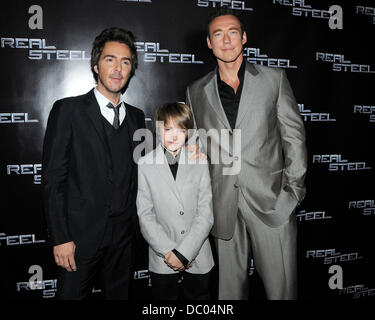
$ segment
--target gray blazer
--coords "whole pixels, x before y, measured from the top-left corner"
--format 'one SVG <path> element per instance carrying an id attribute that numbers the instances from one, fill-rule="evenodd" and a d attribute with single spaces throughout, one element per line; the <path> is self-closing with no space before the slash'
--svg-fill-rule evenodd
<path id="1" fill-rule="evenodd" d="M 164 263 L 164 255 L 175 248 L 190 262 L 195 260 L 191 268 L 185 270 L 191 273 L 202 274 L 207 273 L 213 267 L 214 263 L 208 236 L 213 224 L 212 191 L 208 165 L 206 160 L 198 163 L 188 163 L 184 147 L 181 151 L 176 179 L 174 179 L 164 154 L 162 146 L 158 145 L 155 150 L 140 158 L 138 164 L 138 180 L 137 209 L 142 234 L 149 245 L 149 270 L 156 273 L 165 274 L 172 274 L 177 272 Z"/>
<path id="2" fill-rule="evenodd" d="M 208 153 L 212 183 L 215 223 L 211 233 L 216 237 L 223 239 L 230 239 L 233 235 L 238 208 L 238 192 L 242 192 L 251 210 L 266 224 L 273 227 L 279 226 L 285 222 L 305 195 L 304 179 L 307 167 L 307 153 L 305 145 L 305 133 L 303 121 L 300 115 L 298 107 L 284 70 L 246 63 L 246 68 L 242 93 L 235 128 L 240 130 L 240 137 L 231 129 L 220 100 L 217 84 L 217 73 L 216 69 L 187 87 L 187 104 L 192 108 L 197 128 L 208 130 L 215 128 L 227 133 L 229 142 L 227 147 L 218 135 L 213 135 L 208 139 L 200 139 L 204 151 Z M 212 150 L 216 150 L 219 145 L 222 159 L 226 160 L 214 164 Z M 222 175 L 225 167 L 236 168 L 231 175 Z M 226 165 L 222 162 L 231 163 Z"/>

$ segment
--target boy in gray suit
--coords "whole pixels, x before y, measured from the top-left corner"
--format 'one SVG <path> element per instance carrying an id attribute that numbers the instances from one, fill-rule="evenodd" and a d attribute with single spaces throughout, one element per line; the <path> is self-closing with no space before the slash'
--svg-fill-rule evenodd
<path id="1" fill-rule="evenodd" d="M 137 208 L 141 231 L 149 246 L 149 268 L 152 284 L 152 292 L 155 299 L 168 300 L 177 300 L 179 296 L 179 278 L 183 277 L 182 286 L 185 299 L 210 299 L 209 288 L 210 272 L 214 264 L 208 236 L 213 224 L 213 217 L 211 184 L 207 160 L 197 159 L 188 159 L 188 153 L 185 146 L 188 136 L 188 130 L 194 127 L 193 116 L 188 106 L 180 103 L 171 103 L 161 106 L 156 112 L 155 118 L 157 134 L 161 141 L 157 148 L 139 160 L 138 175 Z"/>

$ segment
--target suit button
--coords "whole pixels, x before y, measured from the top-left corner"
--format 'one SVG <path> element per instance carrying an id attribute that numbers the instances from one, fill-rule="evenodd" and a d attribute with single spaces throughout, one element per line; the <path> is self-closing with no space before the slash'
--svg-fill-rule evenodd
<path id="1" fill-rule="evenodd" d="M 180 215 L 184 215 L 184 212 L 182 211 L 179 212 Z"/>
<path id="2" fill-rule="evenodd" d="M 238 161 L 236 160 L 239 160 L 239 158 L 240 157 L 236 156 L 235 155 L 234 160 Z"/>
<path id="3" fill-rule="evenodd" d="M 182 229 L 181 234 L 184 234 L 186 232 L 183 230 Z"/>
<path id="4" fill-rule="evenodd" d="M 239 186 L 236 182 L 234 185 L 235 188 L 239 188 Z"/>

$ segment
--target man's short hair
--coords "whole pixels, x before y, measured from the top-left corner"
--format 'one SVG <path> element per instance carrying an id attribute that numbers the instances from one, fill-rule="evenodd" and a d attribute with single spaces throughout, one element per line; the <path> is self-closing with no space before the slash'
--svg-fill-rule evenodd
<path id="1" fill-rule="evenodd" d="M 155 125 L 157 121 L 162 121 L 166 124 L 171 120 L 178 126 L 185 129 L 189 130 L 194 128 L 194 122 L 192 113 L 189 107 L 185 104 L 177 102 L 173 102 L 171 103 L 167 103 L 163 105 L 156 110 L 155 117 Z"/>
<path id="2" fill-rule="evenodd" d="M 91 70 L 93 74 L 96 83 L 98 79 L 98 74 L 94 71 L 94 66 L 98 65 L 100 57 L 106 43 L 113 41 L 117 42 L 122 43 L 128 46 L 131 52 L 131 70 L 130 77 L 133 76 L 138 65 L 137 51 L 135 45 L 135 39 L 134 35 L 130 31 L 115 27 L 111 27 L 104 30 L 96 37 L 93 43 L 93 47 L 91 53 Z"/>
<path id="3" fill-rule="evenodd" d="M 235 17 L 239 21 L 241 30 L 241 35 L 243 35 L 244 31 L 244 27 L 242 22 L 241 17 L 238 12 L 228 7 L 224 6 L 217 9 L 211 13 L 207 21 L 207 35 L 210 39 L 210 34 L 209 29 L 210 25 L 214 19 L 221 16 L 230 15 Z"/>

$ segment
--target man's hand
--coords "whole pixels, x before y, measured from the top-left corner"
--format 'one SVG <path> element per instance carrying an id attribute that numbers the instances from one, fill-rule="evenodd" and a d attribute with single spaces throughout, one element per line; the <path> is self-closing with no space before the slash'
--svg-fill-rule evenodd
<path id="1" fill-rule="evenodd" d="M 164 262 L 168 264 L 169 268 L 170 267 L 175 271 L 182 271 L 185 269 L 182 263 L 172 251 L 169 251 L 165 256 Z"/>
<path id="2" fill-rule="evenodd" d="M 69 272 L 77 270 L 75 261 L 74 256 L 76 247 L 73 241 L 65 243 L 64 243 L 53 247 L 53 252 L 56 264 L 64 268 Z"/>
<path id="3" fill-rule="evenodd" d="M 189 156 L 189 160 L 197 160 L 197 159 L 201 160 L 205 160 L 207 159 L 207 155 L 201 152 L 199 146 L 195 144 L 187 144 L 186 146 L 185 144 L 186 151 L 190 154 Z"/>

